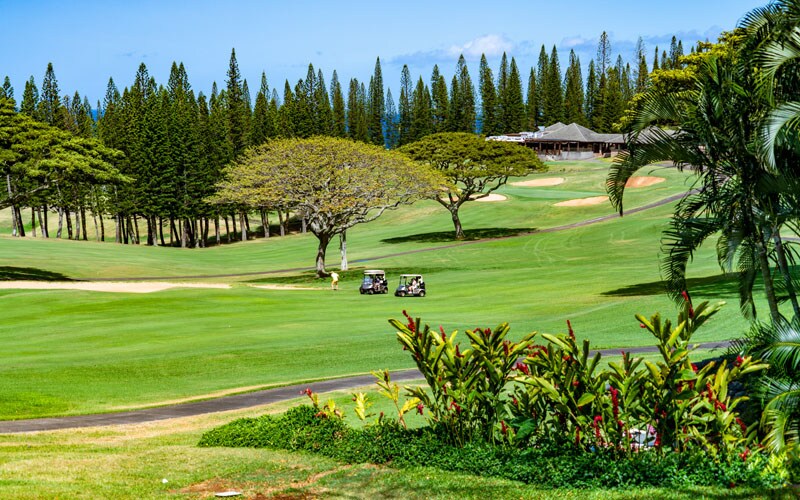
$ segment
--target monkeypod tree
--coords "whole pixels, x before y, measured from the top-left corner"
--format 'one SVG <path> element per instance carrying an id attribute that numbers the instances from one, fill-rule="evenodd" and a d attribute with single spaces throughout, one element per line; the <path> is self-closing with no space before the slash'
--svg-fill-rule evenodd
<path id="1" fill-rule="evenodd" d="M 319 277 L 326 277 L 325 256 L 327 247 L 332 238 L 357 224 L 373 221 L 386 211 L 431 196 L 446 185 L 444 178 L 433 170 L 413 162 L 406 157 L 380 147 L 337 138 L 313 137 L 306 139 L 284 139 L 274 140 L 249 150 L 225 169 L 225 180 L 217 185 L 218 190 L 212 201 L 224 203 L 238 203 L 255 207 L 274 206 L 290 207 L 306 220 L 309 229 L 319 240 L 316 262 L 316 272 Z"/>
<path id="2" fill-rule="evenodd" d="M 464 203 L 485 197 L 505 184 L 510 176 L 524 176 L 537 171 L 545 171 L 546 167 L 532 150 L 514 143 L 495 141 L 487 141 L 483 137 L 467 133 L 440 133 L 427 136 L 416 142 L 403 146 L 399 150 L 414 160 L 427 164 L 440 172 L 456 189 L 436 192 L 433 198 L 451 213 L 457 240 L 465 237 L 459 217 L 459 209 Z"/>

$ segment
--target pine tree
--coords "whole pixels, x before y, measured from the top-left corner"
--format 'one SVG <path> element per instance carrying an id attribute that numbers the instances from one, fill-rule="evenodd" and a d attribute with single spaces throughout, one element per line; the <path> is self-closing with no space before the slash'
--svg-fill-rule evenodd
<path id="1" fill-rule="evenodd" d="M 453 112 L 454 117 L 455 131 L 475 133 L 476 116 L 475 93 L 474 86 L 472 82 L 463 53 L 459 58 L 457 65 L 456 79 L 458 102 L 458 109 Z"/>
<path id="2" fill-rule="evenodd" d="M 519 70 L 514 58 L 512 56 L 511 60 L 510 69 L 507 81 L 506 92 L 506 97 L 504 105 L 505 118 L 507 129 L 512 132 L 518 132 L 523 130 L 525 125 L 525 106 L 522 93 L 522 84 Z"/>
<path id="3" fill-rule="evenodd" d="M 345 137 L 347 132 L 346 119 L 346 113 L 344 97 L 340 82 L 339 81 L 337 72 L 334 69 L 332 77 L 330 94 L 331 94 L 333 103 L 332 108 L 333 129 L 332 134 L 335 137 Z"/>
<path id="4" fill-rule="evenodd" d="M 547 86 L 550 80 L 548 77 L 548 73 L 550 65 L 550 60 L 544 45 L 542 44 L 537 65 L 536 84 L 538 95 L 536 115 L 536 121 L 537 125 L 551 125 L 544 122 L 544 105 L 545 97 L 548 93 Z"/>
<path id="5" fill-rule="evenodd" d="M 602 122 L 602 126 L 597 128 L 599 132 L 612 132 L 623 113 L 624 109 L 624 105 L 621 88 L 621 77 L 617 66 L 613 66 L 608 69 L 607 73 L 608 75 L 603 96 Z"/>
<path id="6" fill-rule="evenodd" d="M 279 137 L 288 138 L 295 136 L 294 125 L 292 119 L 294 104 L 294 95 L 287 79 L 285 81 L 283 96 L 283 103 L 278 112 L 278 121 L 277 132 Z"/>
<path id="7" fill-rule="evenodd" d="M 532 131 L 536 130 L 538 125 L 537 120 L 538 118 L 537 113 L 539 105 L 538 102 L 539 100 L 536 83 L 536 75 L 532 66 L 529 74 L 526 101 L 526 128 L 528 131 Z"/>
<path id="8" fill-rule="evenodd" d="M 677 40 L 676 36 L 673 35 L 671 39 L 668 60 L 670 69 L 679 69 L 679 63 L 678 61 L 681 54 L 682 56 L 682 48 L 680 55 L 679 53 Z"/>
<path id="9" fill-rule="evenodd" d="M 599 90 L 599 83 L 595 69 L 595 65 L 593 60 L 590 59 L 587 77 L 585 97 L 584 112 L 587 124 L 591 127 L 593 127 L 596 121 L 596 103 Z"/>
<path id="10" fill-rule="evenodd" d="M 248 136 L 247 129 L 250 119 L 247 108 L 241 81 L 241 77 L 236 58 L 235 49 L 232 49 L 227 75 L 226 86 L 226 101 L 228 108 L 228 126 L 229 140 L 231 144 L 234 157 L 242 153 L 247 146 L 247 140 Z"/>
<path id="11" fill-rule="evenodd" d="M 348 108 L 347 112 L 348 136 L 353 139 L 358 141 L 367 142 L 369 138 L 367 134 L 367 119 L 366 98 L 363 84 L 360 84 L 356 78 L 350 80 L 348 96 Z"/>
<path id="12" fill-rule="evenodd" d="M 563 120 L 563 102 L 562 75 L 556 47 L 554 45 L 551 52 L 550 63 L 547 72 L 547 80 L 544 88 L 543 101 L 543 123 L 550 125 L 559 122 Z"/>
<path id="13" fill-rule="evenodd" d="M 412 119 L 410 135 L 412 142 L 432 133 L 433 127 L 433 120 L 430 93 L 421 76 L 420 77 L 413 93 L 411 105 L 412 111 Z"/>
<path id="14" fill-rule="evenodd" d="M 33 77 L 32 75 L 29 80 L 26 82 L 20 107 L 20 113 L 32 117 L 36 117 L 36 111 L 38 107 L 39 99 L 39 93 Z"/>
<path id="15" fill-rule="evenodd" d="M 410 142 L 410 134 L 412 115 L 411 109 L 412 87 L 410 72 L 406 64 L 404 65 L 401 73 L 399 105 L 399 134 L 398 145 L 400 146 Z"/>
<path id="16" fill-rule="evenodd" d="M 479 90 L 481 98 L 481 109 L 482 121 L 481 134 L 488 136 L 496 135 L 501 132 L 498 126 L 496 113 L 498 108 L 497 101 L 497 95 L 492 72 L 488 65 L 485 55 L 482 54 L 480 62 L 479 73 Z"/>
<path id="17" fill-rule="evenodd" d="M 314 92 L 314 100 L 315 118 L 318 125 L 317 130 L 319 134 L 331 136 L 334 128 L 333 119 L 333 115 L 330 98 L 322 71 L 318 70 Z"/>
<path id="18" fill-rule="evenodd" d="M 566 74 L 565 92 L 564 101 L 564 121 L 567 123 L 577 123 L 582 125 L 586 125 L 586 118 L 584 114 L 584 94 L 581 67 L 579 58 L 571 49 L 569 59 L 569 65 Z"/>
<path id="19" fill-rule="evenodd" d="M 38 103 L 37 108 L 37 119 L 52 126 L 63 128 L 64 126 L 63 114 L 58 83 L 54 71 L 52 63 L 48 63 L 47 69 L 42 84 L 41 98 Z"/>
<path id="20" fill-rule="evenodd" d="M 386 148 L 393 149 L 397 146 L 399 138 L 399 118 L 392 94 L 390 89 L 387 89 L 386 106 L 386 126 L 385 130 Z"/>
<path id="21" fill-rule="evenodd" d="M 496 131 L 502 133 L 515 132 L 510 127 L 508 120 L 508 109 L 507 111 L 509 67 L 505 51 L 501 58 L 500 65 L 498 69 L 498 73 L 496 87 L 496 98 L 495 102 L 496 112 L 496 124 L 495 122 Z"/>
<path id="22" fill-rule="evenodd" d="M 636 59 L 637 69 L 635 73 L 635 83 L 634 88 L 636 93 L 641 93 L 646 89 L 649 79 L 649 72 L 646 60 L 646 48 L 643 39 L 639 37 L 636 48 Z"/>
<path id="23" fill-rule="evenodd" d="M 14 89 L 11 84 L 10 78 L 7 76 L 5 76 L 2 87 L 0 87 L 0 97 L 4 97 L 13 100 L 14 98 Z"/>
<path id="24" fill-rule="evenodd" d="M 596 60 L 596 71 L 601 74 L 605 74 L 611 62 L 611 47 L 609 38 L 606 32 L 603 31 L 599 39 Z"/>
<path id="25" fill-rule="evenodd" d="M 255 100 L 255 105 L 252 117 L 252 124 L 250 128 L 250 135 L 249 142 L 252 146 L 261 144 L 274 135 L 274 124 L 271 122 L 269 114 L 269 104 L 268 97 L 270 94 L 266 74 L 262 71 L 261 84 Z"/>
<path id="26" fill-rule="evenodd" d="M 658 46 L 656 46 L 654 52 L 653 62 L 652 71 L 654 72 L 660 69 L 659 66 L 659 50 Z"/>
<path id="27" fill-rule="evenodd" d="M 433 132 L 445 132 L 447 127 L 449 102 L 447 84 L 444 78 L 439 71 L 438 65 L 434 65 L 431 80 L 431 93 L 432 103 L 433 125 Z"/>
<path id="28" fill-rule="evenodd" d="M 369 102 L 368 111 L 369 115 L 367 124 L 368 130 L 369 141 L 374 144 L 384 146 L 385 142 L 383 134 L 383 129 L 385 110 L 384 85 L 383 84 L 380 58 L 377 58 L 375 65 L 373 76 L 370 82 L 369 93 Z"/>

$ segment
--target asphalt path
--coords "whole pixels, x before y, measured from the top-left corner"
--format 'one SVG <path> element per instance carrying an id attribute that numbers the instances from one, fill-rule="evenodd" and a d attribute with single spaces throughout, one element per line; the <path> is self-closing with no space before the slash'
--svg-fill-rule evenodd
<path id="1" fill-rule="evenodd" d="M 242 409 L 295 399 L 307 388 L 317 393 L 352 389 L 372 384 L 375 380 L 372 375 L 362 375 L 256 391 L 200 401 L 123 412 L 5 421 L 0 421 L 0 433 L 6 434 L 141 423 Z M 586 226 L 618 218 L 619 214 L 615 213 L 583 221 L 505 237 L 475 240 L 360 259 L 353 262 L 369 262 L 403 255 L 427 252 L 483 243 L 500 239 L 517 238 L 540 233 L 552 233 Z M 127 278 L 115 278 L 99 279 L 93 281 L 130 281 L 238 277 L 273 274 L 308 270 L 313 268 L 300 267 L 274 270 L 243 273 L 175 276 L 166 277 L 162 276 Z M 687 195 L 683 192 L 627 211 L 627 215 L 637 213 L 673 202 Z M 624 351 L 633 354 L 657 352 L 657 347 L 618 348 L 595 351 L 605 355 L 614 355 Z M 404 382 L 423 378 L 417 369 L 391 372 L 392 381 Z M 731 342 L 700 343 L 699 348 L 712 349 L 725 349 Z"/>
<path id="2" fill-rule="evenodd" d="M 6 421 L 0 421 L 0 434 L 9 434 L 116 425 L 135 424 L 235 410 L 291 400 L 300 397 L 307 388 L 316 393 L 347 390 L 372 385 L 375 381 L 375 377 L 371 375 L 356 376 L 262 390 L 200 401 L 124 412 L 59 417 Z M 596 351 L 606 355 L 619 355 L 622 351 L 632 354 L 657 353 L 657 346 L 649 346 L 624 349 L 619 348 L 591 351 L 592 356 Z M 423 379 L 421 373 L 415 369 L 391 372 L 391 381 L 396 382 L 405 382 Z M 725 349 L 730 345 L 728 341 L 698 344 L 699 349 Z"/>

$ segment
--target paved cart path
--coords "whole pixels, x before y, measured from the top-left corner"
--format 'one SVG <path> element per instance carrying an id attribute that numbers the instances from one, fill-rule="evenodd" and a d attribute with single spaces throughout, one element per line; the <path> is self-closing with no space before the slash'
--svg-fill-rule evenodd
<path id="1" fill-rule="evenodd" d="M 373 384 L 376 378 L 370 374 L 263 390 L 200 401 L 124 412 L 22 420 L 0 421 L 0 434 L 6 434 L 115 425 L 134 424 L 248 408 L 273 403 L 286 401 L 300 397 L 302 391 L 308 388 L 317 393 L 322 393 L 338 390 L 349 390 Z M 404 382 L 423 379 L 420 372 L 415 369 L 391 372 L 391 379 L 396 382 Z M 622 350 L 632 354 L 653 353 L 658 351 L 655 346 L 624 349 L 618 348 L 595 351 L 605 355 L 618 355 Z M 697 345 L 705 349 L 726 349 L 731 342 L 713 342 Z"/>

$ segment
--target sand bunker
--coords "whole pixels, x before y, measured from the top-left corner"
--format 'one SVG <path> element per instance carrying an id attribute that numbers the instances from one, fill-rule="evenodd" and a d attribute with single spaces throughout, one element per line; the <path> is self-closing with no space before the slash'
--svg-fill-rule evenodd
<path id="1" fill-rule="evenodd" d="M 553 206 L 566 207 L 572 207 L 594 205 L 601 204 L 609 200 L 608 196 L 597 196 L 593 197 L 569 200 L 557 203 Z"/>
<path id="2" fill-rule="evenodd" d="M 663 182 L 666 180 L 665 178 L 649 176 L 639 176 L 635 177 L 631 177 L 626 183 L 626 188 L 639 188 L 646 187 Z"/>
<path id="3" fill-rule="evenodd" d="M 226 289 L 231 287 L 227 284 L 199 283 L 142 282 L 54 282 L 32 281 L 0 281 L 0 289 L 33 289 L 56 290 L 75 290 L 122 293 L 148 293 L 161 291 L 173 288 L 207 288 Z"/>
<path id="4" fill-rule="evenodd" d="M 509 183 L 513 186 L 528 187 L 542 187 L 553 186 L 561 184 L 566 180 L 559 177 L 557 178 L 545 178 Z"/>
<path id="5" fill-rule="evenodd" d="M 475 201 L 482 202 L 493 202 L 506 201 L 507 197 L 503 195 L 493 193 L 481 198 L 475 198 L 474 197 Z"/>

